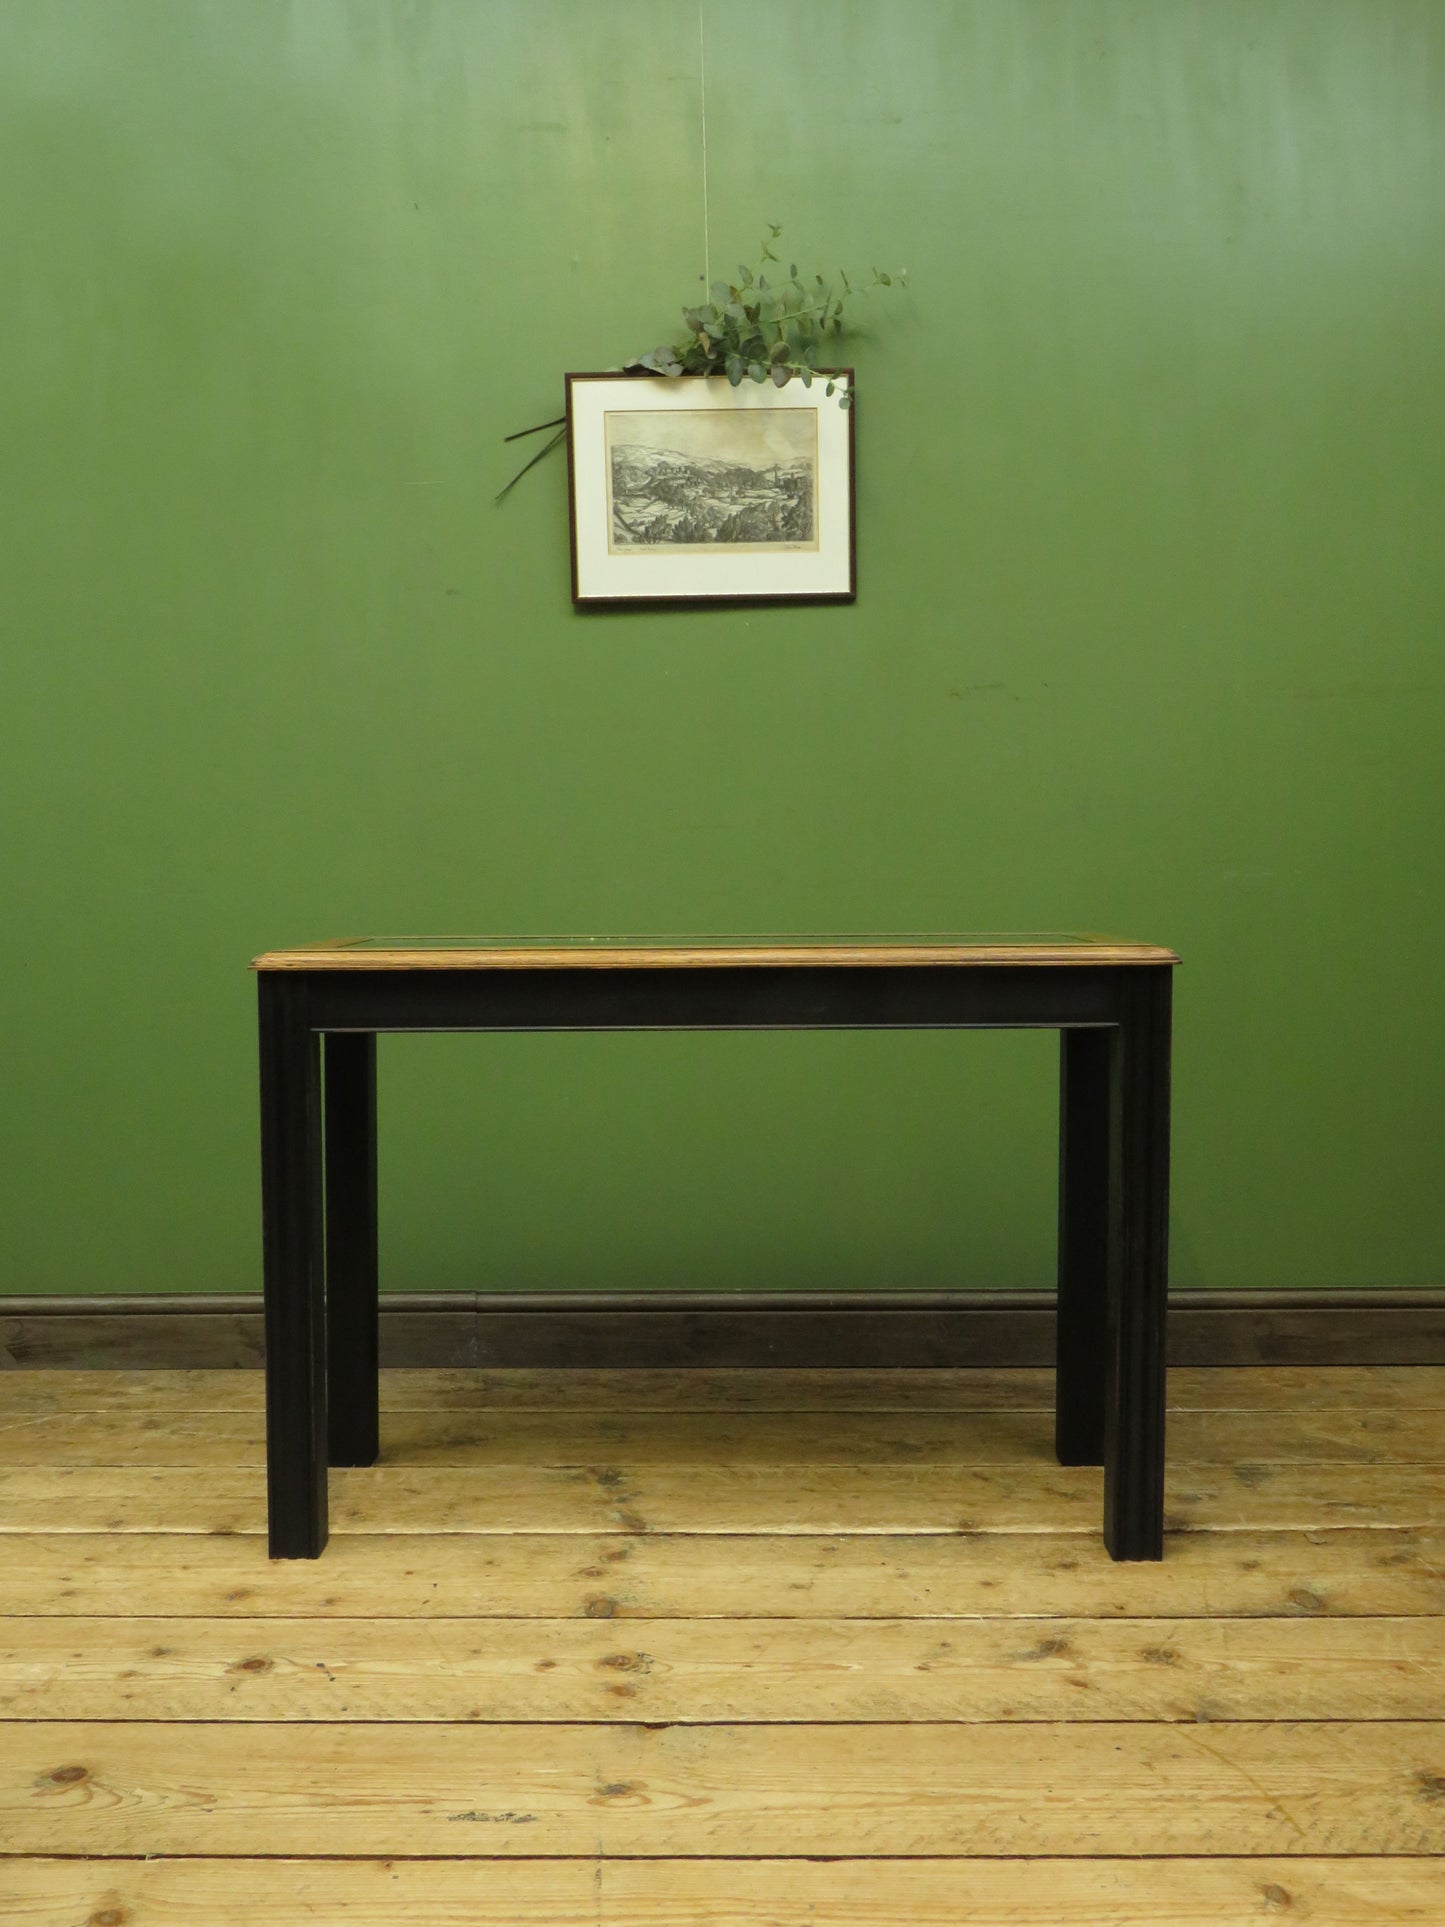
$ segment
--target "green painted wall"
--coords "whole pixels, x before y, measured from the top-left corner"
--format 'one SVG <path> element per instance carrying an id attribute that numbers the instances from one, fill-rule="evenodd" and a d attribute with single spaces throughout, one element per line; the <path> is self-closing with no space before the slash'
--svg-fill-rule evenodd
<path id="1" fill-rule="evenodd" d="M 914 294 L 875 300 L 859 347 L 860 597 L 855 608 L 576 616 L 568 600 L 564 471 L 554 460 L 497 510 L 505 432 L 556 411 L 564 368 L 608 366 L 662 335 L 704 266 L 697 3 L 669 0 L 0 0 L 0 622 L 3 626 L 3 1288 L 23 1292 L 253 1289 L 259 1283 L 251 953 L 316 936 L 372 929 L 637 930 L 1104 927 L 1178 947 L 1175 1282 L 1208 1288 L 1441 1283 L 1441 619 L 1445 609 L 1445 6 L 1423 0 L 703 0 L 713 267 L 748 257 L 769 219 L 804 263 L 907 266 Z M 1043 1284 L 1053 1268 L 1051 1037 L 392 1039 L 383 1047 L 384 1277 L 389 1288 Z"/>

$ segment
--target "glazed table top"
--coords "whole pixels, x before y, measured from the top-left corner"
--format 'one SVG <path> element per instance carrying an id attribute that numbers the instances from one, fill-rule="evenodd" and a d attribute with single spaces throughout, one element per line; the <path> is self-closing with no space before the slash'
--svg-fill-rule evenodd
<path id="1" fill-rule="evenodd" d="M 1092 934 L 792 934 L 631 936 L 611 935 L 366 936 L 327 941 L 267 952 L 252 961 L 257 971 L 556 969 L 958 965 L 1071 966 L 1173 966 L 1180 960 L 1173 951 L 1154 945 Z"/>

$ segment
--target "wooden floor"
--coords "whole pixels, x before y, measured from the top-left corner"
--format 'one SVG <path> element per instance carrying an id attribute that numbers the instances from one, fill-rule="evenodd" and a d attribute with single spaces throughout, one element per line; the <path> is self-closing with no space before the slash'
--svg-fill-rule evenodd
<path id="1" fill-rule="evenodd" d="M 1167 1555 L 1162 1565 L 1113 1566 L 1098 1543 L 1102 1474 L 1054 1464 L 1047 1373 L 395 1373 L 385 1379 L 382 1464 L 333 1474 L 333 1540 L 321 1562 L 271 1565 L 265 1555 L 262 1390 L 255 1373 L 5 1373 L 0 1383 L 0 1911 L 5 1927 L 298 1927 L 301 1922 L 432 1927 L 1207 1927 L 1297 1919 L 1321 1927 L 1445 1918 L 1445 1369 L 1179 1371 L 1172 1375 Z"/>

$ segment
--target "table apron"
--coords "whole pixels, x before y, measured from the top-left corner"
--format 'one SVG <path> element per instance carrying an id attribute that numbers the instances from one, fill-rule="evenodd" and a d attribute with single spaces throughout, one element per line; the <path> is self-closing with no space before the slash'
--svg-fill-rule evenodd
<path id="1" fill-rule="evenodd" d="M 1052 1028 L 1111 1026 L 1122 1022 L 1127 980 L 1142 968 L 924 965 L 837 967 L 792 966 L 351 971 L 305 972 L 307 1023 L 312 1030 L 339 1032 L 729 1029 Z"/>

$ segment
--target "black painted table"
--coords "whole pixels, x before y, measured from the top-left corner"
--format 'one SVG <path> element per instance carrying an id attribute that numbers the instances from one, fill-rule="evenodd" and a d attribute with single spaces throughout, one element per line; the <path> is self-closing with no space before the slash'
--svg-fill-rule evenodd
<path id="1" fill-rule="evenodd" d="M 1056 1449 L 1061 1464 L 1105 1466 L 1103 1539 L 1115 1560 L 1162 1557 L 1172 951 L 1091 936 L 993 937 L 610 939 L 370 938 L 271 952 L 255 960 L 259 993 L 269 1538 L 272 1557 L 317 1558 L 327 1541 L 327 1465 L 370 1465 L 378 1455 L 377 1239 L 375 1038 L 378 1032 L 823 1028 L 1057 1028 L 1062 1035 Z"/>

